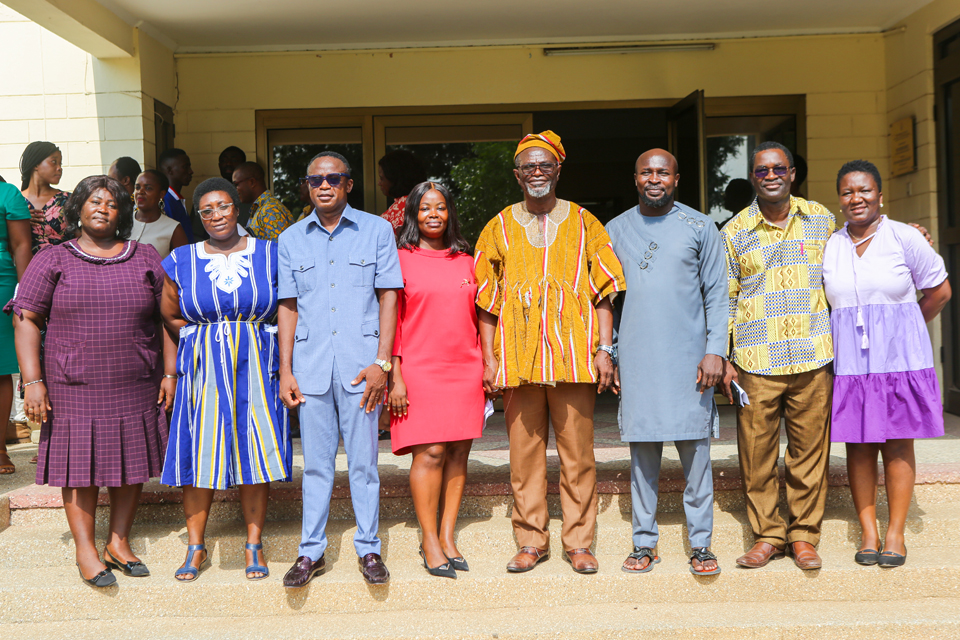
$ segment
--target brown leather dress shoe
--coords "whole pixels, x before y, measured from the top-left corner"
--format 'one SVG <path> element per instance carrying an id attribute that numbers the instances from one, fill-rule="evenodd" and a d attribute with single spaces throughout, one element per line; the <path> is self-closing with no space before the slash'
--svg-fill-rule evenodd
<path id="1" fill-rule="evenodd" d="M 799 541 L 787 545 L 787 551 L 789 555 L 793 557 L 796 566 L 803 570 L 814 570 L 822 568 L 822 561 L 814 546 L 807 542 Z"/>
<path id="2" fill-rule="evenodd" d="M 766 542 L 757 542 L 748 552 L 736 560 L 737 565 L 747 568 L 760 568 L 769 563 L 769 561 L 780 558 L 784 556 L 784 551 Z"/>
<path id="3" fill-rule="evenodd" d="M 306 556 L 300 556 L 296 561 L 283 578 L 283 586 L 289 588 L 299 588 L 304 586 L 310 582 L 317 575 L 322 574 L 325 570 L 325 560 L 323 555 L 315 562 Z"/>
<path id="4" fill-rule="evenodd" d="M 387 568 L 383 562 L 380 555 L 375 553 L 370 553 L 358 559 L 360 571 L 367 583 L 373 585 L 384 584 L 388 582 L 390 574 Z"/>
<path id="5" fill-rule="evenodd" d="M 597 573 L 598 569 L 598 561 L 592 552 L 586 548 L 570 550 L 565 552 L 565 557 L 576 573 L 585 574 L 590 574 Z"/>
<path id="6" fill-rule="evenodd" d="M 539 549 L 535 547 L 527 546 L 521 548 L 515 556 L 507 563 L 507 571 L 515 573 L 525 572 L 533 569 L 536 565 L 545 560 L 549 557 L 549 549 Z"/>

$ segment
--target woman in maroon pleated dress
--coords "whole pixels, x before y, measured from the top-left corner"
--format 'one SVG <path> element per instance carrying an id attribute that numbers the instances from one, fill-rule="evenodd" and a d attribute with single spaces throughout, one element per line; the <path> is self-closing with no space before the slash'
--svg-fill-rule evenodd
<path id="1" fill-rule="evenodd" d="M 155 248 L 128 240 L 133 223 L 132 200 L 119 182 L 103 175 L 83 179 L 65 205 L 65 242 L 40 251 L 27 267 L 15 298 L 6 307 L 14 313 L 15 340 L 25 392 L 24 409 L 29 420 L 41 423 L 37 483 L 61 487 L 65 513 L 76 545 L 76 563 L 84 581 L 99 588 L 115 583 L 114 568 L 136 578 L 150 573 L 129 546 L 129 536 L 144 481 L 161 474 L 167 435 L 165 409 L 170 410 L 175 390 L 176 347 L 166 333 L 158 330 L 160 299 L 165 275 Z M 109 531 L 101 562 L 95 539 L 95 517 L 99 487 L 108 487 L 111 508 Z M 42 363 L 40 331 L 46 325 Z M 166 357 L 161 356 L 161 333 L 163 337 Z"/>
<path id="2" fill-rule="evenodd" d="M 442 185 L 425 182 L 414 187 L 407 200 L 404 223 L 399 233 L 399 258 L 404 279 L 390 381 L 391 439 L 394 454 L 413 453 L 410 475 L 411 492 L 422 535 L 421 555 L 425 566 L 432 575 L 455 578 L 457 570 L 466 571 L 469 567 L 455 545 L 454 532 L 467 474 L 467 461 L 473 440 L 482 434 L 484 415 L 483 373 L 475 298 L 477 289 L 469 244 L 461 235 L 452 196 Z"/>

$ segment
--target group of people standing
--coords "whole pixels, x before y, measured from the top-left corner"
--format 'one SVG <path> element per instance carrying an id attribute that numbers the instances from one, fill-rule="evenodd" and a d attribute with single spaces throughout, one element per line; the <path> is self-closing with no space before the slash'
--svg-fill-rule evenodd
<path id="1" fill-rule="evenodd" d="M 513 529 L 520 549 L 505 567 L 511 572 L 530 571 L 550 556 L 546 447 L 552 425 L 561 462 L 562 555 L 578 574 L 599 571 L 592 547 L 597 511 L 593 416 L 597 393 L 618 393 L 621 437 L 630 446 L 633 548 L 620 568 L 627 573 L 648 573 L 658 563 L 656 505 L 663 443 L 674 441 L 683 464 L 691 573 L 711 576 L 721 571 L 711 545 L 713 500 L 710 440 L 719 429 L 714 386 L 736 404 L 742 485 L 756 545 L 736 563 L 754 569 L 788 552 L 801 569 L 819 569 L 818 543 L 825 501 L 831 417 L 834 441 L 847 442 L 851 489 L 864 533 L 856 562 L 898 567 L 907 559 L 903 533 L 915 474 L 913 439 L 944 434 L 940 396 L 926 326 L 951 296 L 944 265 L 920 231 L 882 216 L 881 180 L 875 166 L 862 160 L 844 164 L 836 180 L 845 227 L 822 205 L 789 195 L 795 168 L 790 151 L 776 143 L 761 143 L 749 159 L 756 200 L 719 231 L 708 217 L 674 200 L 680 174 L 675 157 L 657 148 L 639 156 L 634 171 L 640 202 L 604 227 L 588 210 L 555 196 L 565 152 L 559 136 L 549 131 L 523 137 L 516 150 L 514 173 L 524 197 L 489 221 L 473 251 L 460 232 L 455 203 L 444 186 L 424 179 L 405 192 L 400 224 L 353 209 L 346 200 L 354 185 L 349 161 L 335 152 L 319 153 L 305 170 L 312 211 L 271 240 L 247 232 L 238 222 L 244 201 L 251 204 L 251 219 L 284 217 L 264 195 L 262 171 L 238 161 L 229 180 L 214 177 L 197 186 L 192 199 L 206 241 L 185 243 L 178 227 L 159 249 L 133 238 L 138 223 L 155 224 L 169 171 L 136 176 L 133 197 L 121 179 L 94 175 L 83 180 L 63 204 L 62 238 L 24 264 L 23 207 L 6 209 L 20 287 L 5 309 L 12 314 L 27 417 L 42 424 L 37 481 L 61 489 L 82 579 L 99 588 L 117 582 L 113 570 L 139 577 L 150 573 L 128 545 L 142 483 L 153 476 L 182 489 L 189 544 L 177 580 L 196 581 L 208 560 L 204 534 L 214 490 L 238 486 L 247 531 L 245 576 L 257 581 L 270 575 L 262 537 L 271 482 L 292 479 L 291 412 L 299 415 L 304 462 L 302 534 L 298 557 L 283 579 L 285 587 L 302 587 L 325 570 L 326 530 L 340 440 L 346 451 L 359 571 L 370 585 L 388 582 L 379 530 L 378 425 L 381 409 L 389 411 L 393 453 L 411 454 L 410 487 L 422 535 L 420 555 L 429 574 L 453 578 L 470 567 L 456 545 L 456 526 L 472 441 L 481 436 L 489 400 L 502 394 L 509 442 Z M 881 544 L 876 525 L 877 455 L 884 458 L 891 525 Z M 111 508 L 108 538 L 101 555 L 93 533 L 98 487 L 108 486 Z M 778 513 L 780 417 L 787 425 L 787 521 Z M 181 187 L 192 172 L 183 154 L 173 154 Z M 286 222 L 246 225 L 272 233 Z"/>

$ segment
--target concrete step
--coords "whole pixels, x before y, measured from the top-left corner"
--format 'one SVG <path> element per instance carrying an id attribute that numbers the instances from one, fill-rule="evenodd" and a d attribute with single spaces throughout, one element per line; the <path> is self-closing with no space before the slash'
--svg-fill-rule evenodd
<path id="1" fill-rule="evenodd" d="M 928 598 L 897 601 L 853 602 L 822 602 L 812 612 L 809 603 L 779 602 L 774 615 L 768 603 L 740 602 L 733 611 L 728 603 L 662 603 L 653 608 L 640 603 L 598 603 L 591 606 L 560 606 L 551 608 L 547 616 L 541 608 L 517 607 L 465 611 L 425 610 L 391 613 L 388 620 L 364 613 L 346 614 L 308 614 L 267 618 L 239 617 L 227 619 L 220 617 L 173 618 L 163 617 L 138 617 L 136 621 L 114 620 L 27 623 L 11 628 L 18 637 L 72 640 L 110 638 L 150 638 L 154 640 L 260 640 L 267 637 L 277 640 L 411 640 L 415 638 L 435 638 L 439 640 L 541 640 L 549 636 L 573 640 L 695 640 L 705 638 L 716 640 L 806 640 L 813 638 L 834 638 L 846 640 L 913 640 L 919 637 L 946 639 L 960 637 L 959 598 Z M 196 613 L 208 613 L 209 603 Z"/>
<path id="2" fill-rule="evenodd" d="M 315 613 L 332 614 L 429 611 L 449 611 L 451 627 L 468 610 L 512 608 L 521 603 L 548 618 L 553 607 L 588 607 L 601 604 L 690 604 L 691 619 L 698 619 L 701 604 L 727 602 L 729 612 L 737 612 L 739 602 L 764 602 L 773 613 L 784 603 L 817 602 L 808 608 L 810 617 L 822 621 L 819 603 L 844 602 L 855 603 L 928 598 L 960 598 L 960 570 L 954 560 L 960 547 L 911 549 L 906 566 L 890 570 L 855 565 L 848 554 L 826 556 L 823 570 L 803 573 L 788 559 L 777 560 L 761 570 L 738 569 L 726 561 L 722 575 L 700 578 L 690 575 L 685 557 L 668 556 L 648 574 L 629 575 L 619 571 L 623 554 L 599 556 L 601 572 L 590 576 L 576 575 L 557 554 L 527 574 L 506 574 L 502 557 L 491 555 L 470 557 L 471 571 L 453 580 L 429 576 L 417 558 L 385 555 L 392 575 L 391 584 L 372 587 L 364 583 L 353 558 L 343 558 L 329 565 L 328 572 L 301 590 L 283 589 L 281 579 L 286 566 L 274 566 L 274 573 L 263 582 L 246 582 L 241 570 L 214 566 L 203 572 L 195 583 L 179 584 L 172 576 L 172 567 L 154 567 L 157 575 L 138 579 L 118 576 L 118 585 L 96 590 L 82 583 L 73 564 L 18 572 L 15 580 L 0 582 L 0 623 L 26 623 L 85 620 L 132 619 L 144 614 L 179 618 L 196 616 L 198 612 L 210 617 L 269 617 Z M 651 610 L 636 614 L 639 620 L 650 615 Z"/>
<path id="3" fill-rule="evenodd" d="M 25 568 L 60 566 L 74 562 L 74 545 L 62 514 L 59 522 L 37 526 L 14 526 L 0 533 L 5 566 Z M 486 555 L 505 563 L 516 551 L 517 547 L 509 517 L 461 518 L 458 522 L 458 549 L 469 559 Z M 136 525 L 132 533 L 132 546 L 142 560 L 162 572 L 171 572 L 184 561 L 187 538 L 183 521 L 176 524 Z M 938 547 L 944 544 L 960 544 L 960 502 L 913 508 L 907 521 L 907 544 L 910 549 Z M 745 513 L 716 511 L 712 549 L 723 562 L 730 563 L 752 545 L 753 538 Z M 859 543 L 860 529 L 854 512 L 849 509 L 831 509 L 825 516 L 820 547 L 821 554 L 845 558 L 852 555 Z M 225 568 L 238 569 L 244 564 L 245 529 L 240 523 L 213 521 L 208 526 L 206 540 L 213 562 Z M 599 513 L 594 550 L 598 555 L 625 556 L 632 548 L 630 515 L 611 510 Z M 263 536 L 267 555 L 281 566 L 292 562 L 297 556 L 301 533 L 299 521 L 268 521 Z M 397 557 L 416 557 L 420 539 L 416 519 L 381 520 L 380 533 L 385 553 Z M 660 535 L 659 552 L 665 556 L 685 557 L 689 552 L 687 527 L 682 513 L 666 513 L 659 516 Z M 327 559 L 354 558 L 353 535 L 356 529 L 351 521 L 339 520 L 329 522 Z M 561 521 L 553 519 L 549 527 L 558 537 Z M 98 539 L 105 540 L 107 529 L 105 525 L 98 528 Z M 554 549 L 560 550 L 559 537 L 553 538 Z"/>
<path id="4" fill-rule="evenodd" d="M 0 525 L 32 526 L 63 523 L 61 492 L 58 488 L 31 485 L 0 497 Z M 492 482 L 472 482 L 467 485 L 460 512 L 462 518 L 508 518 L 512 512 L 513 500 L 509 483 L 499 474 Z M 146 485 L 136 517 L 137 524 L 176 524 L 183 521 L 181 490 L 152 483 Z M 300 489 L 289 484 L 272 486 L 267 521 L 300 521 L 302 516 L 302 498 Z M 382 487 L 380 505 L 381 519 L 416 519 L 407 484 Z M 629 482 L 618 480 L 598 483 L 599 510 L 630 514 L 631 509 Z M 960 482 L 932 482 L 915 486 L 915 500 L 918 504 L 931 505 L 960 502 Z M 216 492 L 209 521 L 242 523 L 237 490 Z M 671 481 L 666 486 L 662 481 L 659 502 L 659 513 L 682 513 L 682 482 Z M 354 515 L 348 487 L 337 485 L 331 505 L 331 520 L 354 521 Z M 714 502 L 716 511 L 739 512 L 745 510 L 743 493 L 737 490 L 716 490 Z M 849 486 L 844 485 L 828 487 L 827 508 L 853 509 Z M 561 513 L 559 496 L 552 485 L 547 504 L 552 517 L 559 517 Z M 97 518 L 99 524 L 106 524 L 109 518 L 106 491 L 101 491 Z M 885 488 L 881 486 L 878 492 L 878 506 L 886 506 Z M 782 511 L 786 505 L 785 492 L 781 488 L 780 503 Z M 714 482 L 718 484 L 723 480 L 717 476 Z"/>

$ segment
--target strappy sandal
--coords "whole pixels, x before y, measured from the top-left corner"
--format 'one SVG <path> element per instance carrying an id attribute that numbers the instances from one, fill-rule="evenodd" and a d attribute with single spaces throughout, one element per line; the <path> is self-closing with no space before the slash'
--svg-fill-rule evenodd
<path id="1" fill-rule="evenodd" d="M 0 452 L 0 475 L 10 475 L 15 473 L 16 469 L 15 465 L 7 452 Z"/>
<path id="2" fill-rule="evenodd" d="M 175 578 L 179 582 L 187 583 L 197 580 L 200 571 L 209 560 L 209 553 L 206 553 L 205 544 L 188 545 L 188 554 L 184 566 L 178 569 L 175 573 Z M 205 551 L 205 556 L 198 567 L 193 567 L 192 564 L 195 553 L 199 551 Z M 180 576 L 190 576 L 189 578 L 181 579 Z"/>
<path id="3" fill-rule="evenodd" d="M 707 571 L 701 570 L 697 570 L 692 564 L 694 559 L 701 563 L 701 567 L 707 561 L 711 560 L 718 562 L 717 556 L 710 551 L 708 547 L 693 548 L 689 563 L 690 565 L 690 572 L 698 576 L 707 576 L 719 574 L 721 570 L 718 564 L 716 569 Z"/>
<path id="4" fill-rule="evenodd" d="M 269 568 L 260 564 L 259 553 L 263 548 L 262 543 L 246 543 L 245 549 L 252 551 L 252 563 L 245 568 L 246 580 L 256 581 L 264 579 L 269 576 Z M 251 577 L 251 573 L 259 573 L 263 574 L 259 577 Z"/>
<path id="5" fill-rule="evenodd" d="M 633 552 L 629 554 L 627 560 L 631 558 L 635 559 L 638 563 L 644 558 L 649 558 L 649 562 L 646 567 L 639 569 L 633 569 L 626 566 L 626 559 L 620 570 L 626 573 L 636 574 L 645 573 L 653 570 L 655 564 L 660 563 L 660 557 L 655 553 L 654 549 L 647 547 L 634 547 Z M 637 566 L 636 564 L 631 566 Z"/>

